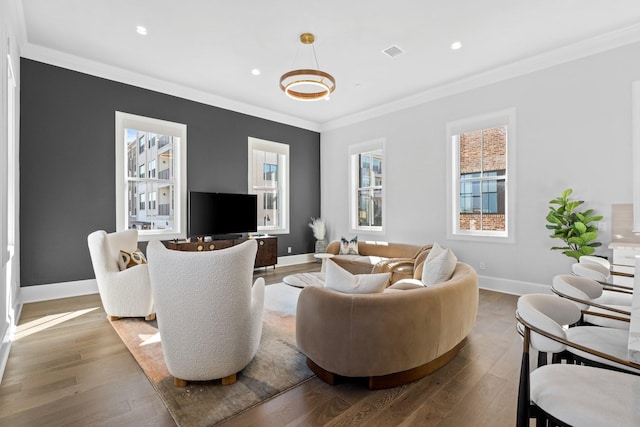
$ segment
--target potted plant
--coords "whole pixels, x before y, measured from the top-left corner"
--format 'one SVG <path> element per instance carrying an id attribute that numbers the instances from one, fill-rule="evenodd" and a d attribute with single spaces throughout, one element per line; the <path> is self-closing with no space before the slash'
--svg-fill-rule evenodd
<path id="1" fill-rule="evenodd" d="M 601 243 L 596 241 L 597 237 L 597 226 L 590 224 L 601 220 L 603 217 L 599 215 L 593 215 L 593 210 L 591 209 L 581 212 L 576 209 L 585 202 L 581 200 L 570 200 L 569 197 L 573 191 L 572 189 L 567 189 L 562 192 L 561 196 L 550 201 L 549 212 L 545 219 L 550 223 L 546 225 L 547 229 L 552 230 L 553 234 L 549 237 L 562 239 L 566 244 L 566 246 L 554 246 L 550 250 L 562 250 L 565 255 L 579 260 L 580 256 L 593 254 L 596 247 L 601 246 Z"/>
<path id="2" fill-rule="evenodd" d="M 315 218 L 311 217 L 311 223 L 308 224 L 313 231 L 314 237 L 316 238 L 315 249 L 315 253 L 321 253 L 326 252 L 327 243 L 325 239 L 326 233 L 326 226 L 324 220 L 321 218 Z"/>

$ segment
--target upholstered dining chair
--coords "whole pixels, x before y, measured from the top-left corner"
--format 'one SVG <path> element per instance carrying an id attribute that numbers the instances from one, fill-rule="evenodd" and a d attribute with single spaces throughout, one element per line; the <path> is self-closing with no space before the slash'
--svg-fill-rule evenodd
<path id="1" fill-rule="evenodd" d="M 589 278 L 570 275 L 558 275 L 553 278 L 551 289 L 554 293 L 573 302 L 582 310 L 584 323 L 620 329 L 629 329 L 631 306 L 631 294 L 604 290 L 601 284 Z"/>
<path id="2" fill-rule="evenodd" d="M 100 230 L 90 233 L 87 239 L 90 255 L 102 303 L 105 311 L 110 320 L 115 320 L 121 317 L 143 317 L 147 320 L 155 319 L 152 294 L 147 265 L 143 263 L 121 271 L 118 262 L 122 253 L 131 254 L 136 251 L 138 234 L 137 230 L 131 229 L 119 232 L 110 233 Z"/>
<path id="3" fill-rule="evenodd" d="M 581 317 L 581 310 L 570 301 L 551 295 L 540 297 L 525 298 L 520 304 L 525 306 L 531 321 L 545 327 L 551 332 L 556 331 L 561 337 L 578 345 L 590 348 L 601 353 L 611 355 L 622 360 L 628 360 L 628 344 L 629 334 L 627 330 L 595 326 L 583 326 L 578 323 Z M 568 346 L 558 345 L 558 351 L 552 352 L 554 363 L 565 359 L 570 363 L 576 363 L 640 374 L 640 371 L 628 366 L 614 363 L 604 358 L 593 355 L 579 349 Z M 545 364 L 546 357 L 541 357 L 538 362 L 540 366 Z M 532 339 L 542 339 L 538 334 L 534 333 Z"/>
<path id="4" fill-rule="evenodd" d="M 163 354 L 168 369 L 176 386 L 185 387 L 188 381 L 199 381 L 221 379 L 224 385 L 236 382 L 236 374 L 247 366 L 256 354 L 262 333 L 262 318 L 265 286 L 263 277 L 253 282 L 253 270 L 257 247 L 256 240 L 249 240 L 231 248 L 204 252 L 191 252 L 170 250 L 158 241 L 150 242 L 147 249 L 149 269 Z"/>
<path id="5" fill-rule="evenodd" d="M 584 255 L 579 257 L 579 263 L 588 264 L 597 264 L 602 266 L 606 268 L 606 270 L 611 270 L 611 264 L 608 260 L 608 259 L 602 257 L 590 255 Z"/>
<path id="6" fill-rule="evenodd" d="M 524 337 L 517 410 L 517 427 L 528 427 L 530 418 L 537 418 L 540 423 L 548 421 L 553 425 L 574 426 L 637 426 L 640 422 L 640 376 L 625 372 L 597 367 L 571 364 L 547 364 L 530 371 L 530 348 L 543 352 L 557 353 L 570 349 L 594 356 L 613 365 L 638 370 L 640 365 L 575 342 L 576 337 L 566 333 L 574 328 L 565 329 L 562 325 L 573 322 L 580 315 L 577 307 L 568 301 L 552 295 L 530 294 L 519 297 L 516 318 L 521 325 Z"/>
<path id="7" fill-rule="evenodd" d="M 608 283 L 610 278 L 610 270 L 605 267 L 604 265 L 596 263 L 591 263 L 580 262 L 572 264 L 572 270 L 573 274 L 583 277 L 587 277 L 600 282 Z"/>

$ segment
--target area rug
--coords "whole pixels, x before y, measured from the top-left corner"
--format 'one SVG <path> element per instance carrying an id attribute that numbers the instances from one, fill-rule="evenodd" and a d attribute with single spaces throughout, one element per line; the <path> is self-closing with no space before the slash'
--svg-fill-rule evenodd
<path id="1" fill-rule="evenodd" d="M 112 321 L 112 325 L 153 385 L 177 424 L 184 427 L 212 426 L 230 418 L 262 402 L 294 387 L 311 378 L 313 374 L 306 365 L 304 355 L 300 353 L 295 344 L 295 308 L 300 290 L 283 284 L 274 284 L 266 287 L 262 338 L 257 354 L 250 364 L 239 373 L 236 384 L 223 386 L 220 381 L 194 382 L 183 388 L 175 387 L 164 362 L 159 335 L 156 322 L 146 322 L 142 319 L 128 318 Z"/>

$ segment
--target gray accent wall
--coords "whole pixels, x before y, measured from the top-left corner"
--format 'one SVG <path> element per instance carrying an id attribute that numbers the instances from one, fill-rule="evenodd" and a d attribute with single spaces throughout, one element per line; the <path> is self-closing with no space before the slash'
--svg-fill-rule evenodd
<path id="1" fill-rule="evenodd" d="M 314 252 L 314 241 L 311 229 L 307 226 L 309 219 L 320 215 L 320 134 L 315 132 L 100 78 L 23 58 L 21 64 L 20 185 L 21 286 L 41 285 L 94 278 L 87 246 L 87 235 L 95 230 L 115 231 L 115 112 L 119 111 L 187 124 L 187 190 L 247 193 L 247 140 L 249 136 L 290 145 L 291 219 L 290 234 L 278 236 L 278 256 L 286 256 L 288 246 L 294 254 Z"/>

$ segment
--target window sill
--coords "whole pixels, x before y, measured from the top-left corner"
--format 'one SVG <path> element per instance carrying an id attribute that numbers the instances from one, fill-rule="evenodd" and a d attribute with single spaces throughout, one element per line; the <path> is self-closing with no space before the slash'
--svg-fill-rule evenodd
<path id="1" fill-rule="evenodd" d="M 481 242 L 503 243 L 508 244 L 515 243 L 515 239 L 513 236 L 493 234 L 486 234 L 470 233 L 466 234 L 460 233 L 457 234 L 449 233 L 447 237 L 448 240 L 460 240 Z"/>
<path id="2" fill-rule="evenodd" d="M 183 240 L 181 239 L 186 239 L 186 233 L 174 232 L 162 232 L 160 231 L 156 232 L 152 232 L 139 230 L 138 235 L 138 241 L 143 241 L 162 240 L 162 241 L 178 239 Z"/>

